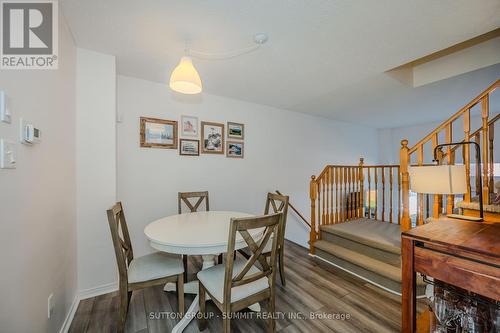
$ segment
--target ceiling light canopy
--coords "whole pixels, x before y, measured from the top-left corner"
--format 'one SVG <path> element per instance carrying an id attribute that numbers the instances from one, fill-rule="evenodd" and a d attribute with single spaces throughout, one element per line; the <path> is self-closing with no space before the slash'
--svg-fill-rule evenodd
<path id="1" fill-rule="evenodd" d="M 201 79 L 197 71 L 193 65 L 191 58 L 187 56 L 183 56 L 177 66 L 172 73 L 170 79 L 169 85 L 171 89 L 177 92 L 185 94 L 197 94 L 202 92 L 202 84 Z"/>

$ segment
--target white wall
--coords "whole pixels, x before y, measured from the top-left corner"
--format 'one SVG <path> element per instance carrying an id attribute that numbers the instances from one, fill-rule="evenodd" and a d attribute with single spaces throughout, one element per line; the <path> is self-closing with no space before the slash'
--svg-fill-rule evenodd
<path id="1" fill-rule="evenodd" d="M 76 146 L 77 192 L 78 276 L 78 287 L 80 292 L 108 283 L 116 281 L 116 267 L 106 214 L 106 210 L 114 203 L 116 196 L 116 75 L 115 57 L 78 48 L 77 55 L 76 80 Z"/>
<path id="2" fill-rule="evenodd" d="M 209 190 L 211 210 L 234 210 L 252 213 L 263 213 L 266 192 L 278 190 L 291 196 L 291 202 L 308 218 L 310 214 L 309 181 L 311 174 L 318 174 L 327 163 L 357 163 L 360 156 L 364 156 L 368 163 L 377 161 L 377 130 L 326 119 L 211 95 L 205 93 L 200 97 L 179 96 L 172 93 L 166 84 L 160 84 L 118 75 L 118 111 L 123 120 L 118 126 L 118 199 L 123 202 L 135 251 L 139 255 L 151 251 L 143 232 L 144 227 L 150 222 L 161 217 L 177 213 L 177 191 Z M 139 148 L 139 116 L 146 116 L 179 121 L 181 115 L 197 116 L 201 120 L 225 123 L 229 121 L 245 123 L 245 159 L 230 159 L 220 155 L 182 156 L 175 150 Z M 286 238 L 307 247 L 308 231 L 292 212 L 289 216 Z"/>
<path id="3" fill-rule="evenodd" d="M 59 70 L 0 70 L 0 90 L 4 90 L 10 98 L 13 120 L 11 124 L 0 123 L 0 137 L 17 142 L 17 170 L 0 170 L 0 261 L 2 265 L 0 277 L 0 332 L 58 332 L 75 297 L 77 288 L 76 249 L 75 166 L 75 45 L 62 15 L 59 20 Z M 19 140 L 19 117 L 30 120 L 42 130 L 42 142 L 32 146 L 20 145 Z M 51 319 L 47 319 L 47 299 L 50 293 L 54 293 L 55 311 Z"/>

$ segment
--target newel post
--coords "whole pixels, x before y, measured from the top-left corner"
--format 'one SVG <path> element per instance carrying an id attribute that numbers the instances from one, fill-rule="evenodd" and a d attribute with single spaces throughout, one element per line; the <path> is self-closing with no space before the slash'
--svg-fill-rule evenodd
<path id="1" fill-rule="evenodd" d="M 408 140 L 402 140 L 401 143 L 402 146 L 400 150 L 400 168 L 402 183 L 402 198 L 403 210 L 401 224 L 401 230 L 404 231 L 411 229 L 411 222 L 409 214 L 409 175 L 408 171 L 409 163 L 409 155 Z"/>
<path id="2" fill-rule="evenodd" d="M 358 176 L 359 182 L 359 199 L 358 206 L 357 217 L 360 218 L 364 217 L 364 171 L 363 173 L 364 158 L 360 158 L 359 167 L 359 178 Z"/>
<path id="3" fill-rule="evenodd" d="M 310 184 L 310 188 L 311 210 L 311 220 L 310 241 L 310 254 L 314 256 L 314 243 L 316 239 L 316 207 L 317 191 L 316 178 L 313 174 L 313 176 L 311 176 Z"/>

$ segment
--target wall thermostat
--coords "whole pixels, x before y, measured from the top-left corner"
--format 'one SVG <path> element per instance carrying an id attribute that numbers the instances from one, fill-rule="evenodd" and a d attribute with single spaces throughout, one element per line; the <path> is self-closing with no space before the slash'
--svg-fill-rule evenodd
<path id="1" fill-rule="evenodd" d="M 20 121 L 21 125 L 20 132 L 21 136 L 20 139 L 22 143 L 26 144 L 30 144 L 37 143 L 41 141 L 41 131 L 32 124 L 29 122 L 22 119 Z"/>

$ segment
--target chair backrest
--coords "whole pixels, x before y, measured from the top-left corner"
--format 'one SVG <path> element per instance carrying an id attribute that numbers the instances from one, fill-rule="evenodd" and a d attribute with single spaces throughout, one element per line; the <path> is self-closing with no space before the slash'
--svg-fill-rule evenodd
<path id="1" fill-rule="evenodd" d="M 231 298 L 231 288 L 244 285 L 260 279 L 264 277 L 268 277 L 270 286 L 274 286 L 276 267 L 276 254 L 278 241 L 278 237 L 270 237 L 279 233 L 279 228 L 282 216 L 282 212 L 258 217 L 240 218 L 232 218 L 230 227 L 227 253 L 234 253 L 237 232 L 239 233 L 246 243 L 251 254 L 242 269 L 237 275 L 233 277 L 234 255 L 228 255 L 226 260 L 224 290 L 224 303 L 229 305 Z M 256 242 L 248 231 L 251 230 L 261 228 L 265 228 L 262 235 Z M 271 255 L 269 264 L 263 252 L 266 246 L 272 240 Z M 260 264 L 259 271 L 253 274 L 245 276 L 258 260 Z"/>
<path id="2" fill-rule="evenodd" d="M 281 195 L 273 193 L 268 193 L 267 196 L 264 214 L 275 213 L 283 213 L 282 218 L 280 225 L 279 237 L 280 241 L 278 245 L 281 246 L 284 241 L 285 230 L 288 211 L 289 201 L 289 196 Z"/>
<path id="3" fill-rule="evenodd" d="M 182 212 L 182 202 L 184 202 L 186 206 L 190 209 L 191 212 L 196 212 L 203 201 L 205 200 L 205 203 L 206 211 L 209 211 L 209 193 L 208 191 L 204 191 L 202 192 L 179 192 L 178 195 L 178 213 L 181 214 Z M 192 198 L 198 198 L 197 202 L 196 203 L 195 201 L 194 206 L 189 199 L 191 199 Z"/>
<path id="4" fill-rule="evenodd" d="M 117 202 L 114 206 L 107 211 L 108 220 L 109 224 L 118 267 L 120 279 L 127 279 L 127 269 L 130 263 L 133 259 L 133 251 L 131 242 L 121 202 Z"/>

